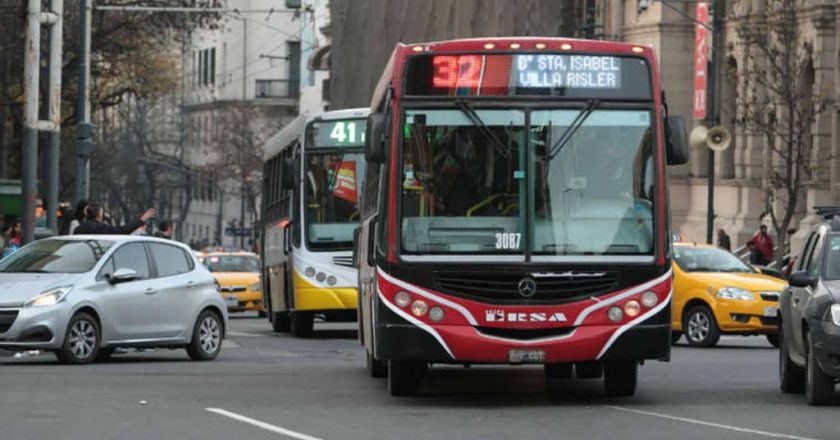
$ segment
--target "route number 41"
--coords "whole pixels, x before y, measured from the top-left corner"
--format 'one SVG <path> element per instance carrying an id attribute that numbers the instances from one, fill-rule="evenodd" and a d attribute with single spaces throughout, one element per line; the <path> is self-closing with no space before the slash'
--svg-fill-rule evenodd
<path id="1" fill-rule="evenodd" d="M 495 233 L 496 245 L 496 249 L 501 249 L 514 250 L 519 249 L 521 237 L 521 233 Z"/>
<path id="2" fill-rule="evenodd" d="M 336 122 L 330 134 L 330 138 L 341 144 L 348 143 L 353 144 L 357 143 L 357 137 L 358 135 L 360 138 L 358 142 L 364 142 L 364 133 L 357 133 L 357 126 L 356 122 Z"/>

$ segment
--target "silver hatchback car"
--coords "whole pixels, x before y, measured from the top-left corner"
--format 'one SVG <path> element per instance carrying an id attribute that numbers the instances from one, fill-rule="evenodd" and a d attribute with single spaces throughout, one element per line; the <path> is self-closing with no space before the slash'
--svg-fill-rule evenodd
<path id="1" fill-rule="evenodd" d="M 79 364 L 106 359 L 118 348 L 183 347 L 194 361 L 215 359 L 220 352 L 227 322 L 227 309 L 213 277 L 185 245 L 172 241 L 142 236 L 79 235 L 44 239 L 31 243 L 0 262 L 0 349 L 37 349 L 53 351 L 61 362 Z"/>

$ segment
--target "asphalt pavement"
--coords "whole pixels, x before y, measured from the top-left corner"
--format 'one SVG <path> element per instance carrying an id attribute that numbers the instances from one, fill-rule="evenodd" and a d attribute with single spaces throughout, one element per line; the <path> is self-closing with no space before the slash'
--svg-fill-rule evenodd
<path id="1" fill-rule="evenodd" d="M 760 338 L 724 337 L 719 348 L 701 350 L 676 345 L 671 363 L 649 362 L 640 369 L 638 393 L 632 398 L 604 397 L 601 380 L 576 380 L 547 383 L 540 367 L 435 367 L 423 384 L 420 398 L 393 398 L 388 395 L 385 380 L 366 377 L 363 352 L 356 340 L 355 323 L 317 323 L 315 336 L 303 340 L 272 333 L 263 318 L 235 316 L 220 358 L 211 362 L 190 362 L 183 350 L 157 350 L 116 355 L 107 363 L 79 366 L 58 365 L 53 355 L 29 353 L 19 356 L 0 350 L 0 440 L 193 439 L 298 439 L 302 440 L 441 439 L 748 439 L 840 440 L 839 407 L 817 408 L 807 406 L 802 395 L 783 395 L 778 389 L 776 350 Z"/>

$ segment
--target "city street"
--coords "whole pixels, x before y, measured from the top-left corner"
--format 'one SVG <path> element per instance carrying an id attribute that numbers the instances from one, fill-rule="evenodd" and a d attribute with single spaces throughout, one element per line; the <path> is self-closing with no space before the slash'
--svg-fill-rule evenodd
<path id="1" fill-rule="evenodd" d="M 363 353 L 355 338 L 355 323 L 316 323 L 316 336 L 305 340 L 271 333 L 266 320 L 235 315 L 221 356 L 216 362 L 190 362 L 183 350 L 119 354 L 109 363 L 84 366 L 60 366 L 51 354 L 15 357 L 9 352 L 0 353 L 0 436 L 3 440 L 90 439 L 525 439 L 589 438 L 594 439 L 838 439 L 837 407 L 808 408 L 803 397 L 778 392 L 776 351 L 762 338 L 724 337 L 717 349 L 691 349 L 682 344 L 674 348 L 672 363 L 651 362 L 641 368 L 637 395 L 633 398 L 604 398 L 601 381 L 559 382 L 549 398 L 541 368 L 513 367 L 434 368 L 424 384 L 421 398 L 389 398 L 385 381 L 366 377 Z"/>

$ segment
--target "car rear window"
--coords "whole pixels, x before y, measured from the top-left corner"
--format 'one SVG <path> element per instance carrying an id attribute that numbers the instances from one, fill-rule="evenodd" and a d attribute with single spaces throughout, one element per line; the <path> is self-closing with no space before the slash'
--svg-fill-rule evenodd
<path id="1" fill-rule="evenodd" d="M 151 250 L 152 258 L 158 270 L 158 276 L 163 277 L 181 274 L 188 272 L 192 269 L 191 259 L 187 255 L 181 248 L 170 245 L 154 243 L 149 244 Z"/>

